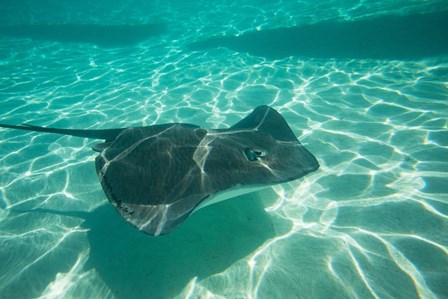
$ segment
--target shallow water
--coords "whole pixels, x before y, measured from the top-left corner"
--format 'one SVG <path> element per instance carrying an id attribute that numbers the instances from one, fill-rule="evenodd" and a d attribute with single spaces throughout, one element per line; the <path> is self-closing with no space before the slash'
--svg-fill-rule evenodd
<path id="1" fill-rule="evenodd" d="M 350 32 L 362 32 L 355 21 L 374 21 L 383 18 L 440 12 L 448 6 L 446 1 L 296 1 L 246 1 L 245 5 L 235 1 L 121 1 L 113 6 L 110 1 L 83 2 L 7 0 L 0 9 L 0 120 L 10 124 L 31 123 L 36 125 L 78 129 L 123 127 L 172 122 L 187 122 L 210 128 L 230 127 L 258 105 L 269 104 L 283 115 L 303 144 L 318 158 L 322 168 L 303 179 L 207 207 L 194 214 L 178 229 L 167 236 L 152 238 L 137 231 L 125 222 L 107 201 L 95 173 L 92 140 L 2 129 L 0 135 L 0 298 L 420 298 L 448 298 L 448 130 L 448 54 L 444 48 L 448 37 L 442 33 L 437 55 L 409 46 L 406 54 L 353 56 L 356 42 L 349 49 L 333 40 L 325 51 L 317 47 L 306 53 L 294 46 L 292 56 L 269 56 L 269 46 L 255 53 L 244 37 L 256 30 L 258 40 L 264 40 L 271 29 L 300 27 L 320 29 L 313 24 L 343 22 Z M 137 41 L 113 29 L 122 24 L 155 24 L 158 29 Z M 223 35 L 230 36 L 239 47 L 213 47 L 191 49 L 191 44 L 214 39 Z M 37 36 L 11 33 L 11 28 L 31 24 L 52 24 Z M 81 24 L 90 24 L 93 33 L 117 37 L 112 45 L 83 36 Z M 71 33 L 64 36 L 65 27 L 59 24 L 73 24 Z"/>

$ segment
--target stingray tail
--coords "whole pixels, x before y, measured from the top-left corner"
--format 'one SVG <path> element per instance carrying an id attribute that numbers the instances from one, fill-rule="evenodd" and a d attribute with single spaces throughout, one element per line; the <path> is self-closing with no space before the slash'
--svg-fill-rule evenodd
<path id="1" fill-rule="evenodd" d="M 93 130 L 82 130 L 66 129 L 62 129 L 43 127 L 35 126 L 27 124 L 18 125 L 14 125 L 0 124 L 0 127 L 14 129 L 43 132 L 74 136 L 79 137 L 95 139 L 102 139 L 106 141 L 110 141 L 114 140 L 123 129 L 122 128 L 118 129 Z"/>

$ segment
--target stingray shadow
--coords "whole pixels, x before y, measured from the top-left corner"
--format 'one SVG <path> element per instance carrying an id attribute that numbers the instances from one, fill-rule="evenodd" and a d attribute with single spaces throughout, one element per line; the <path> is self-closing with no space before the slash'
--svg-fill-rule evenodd
<path id="1" fill-rule="evenodd" d="M 140 232 L 126 222 L 110 204 L 104 205 L 89 213 L 83 212 L 59 212 L 47 210 L 33 210 L 37 212 L 51 213 L 82 218 L 86 221 L 81 225 L 88 230 L 88 238 L 90 245 L 89 259 L 85 271 L 94 268 L 116 298 L 170 298 L 179 294 L 194 277 L 200 280 L 223 271 L 242 258 L 252 253 L 266 241 L 275 235 L 273 225 L 261 202 L 258 194 L 254 193 L 230 200 L 202 209 L 193 215 L 180 227 L 168 235 L 153 237 Z"/>
<path id="2" fill-rule="evenodd" d="M 239 52 L 245 52 L 255 56 L 260 56 L 270 59 L 279 59 L 291 56 L 328 59 L 332 58 L 341 59 L 393 59 L 412 60 L 438 56 L 448 55 L 448 11 L 428 14 L 418 14 L 406 16 L 388 15 L 368 20 L 344 22 L 324 22 L 311 25 L 250 32 L 239 36 L 227 36 L 215 37 L 189 44 L 189 50 L 204 50 L 219 47 L 226 47 Z"/>
<path id="3" fill-rule="evenodd" d="M 161 24 L 124 25 L 69 24 L 50 25 L 40 24 L 42 25 L 6 25 L 0 26 L 0 35 L 24 38 L 30 38 L 36 40 L 45 40 L 61 42 L 91 43 L 101 47 L 121 47 L 134 45 L 139 43 L 152 37 L 165 33 L 165 26 Z"/>

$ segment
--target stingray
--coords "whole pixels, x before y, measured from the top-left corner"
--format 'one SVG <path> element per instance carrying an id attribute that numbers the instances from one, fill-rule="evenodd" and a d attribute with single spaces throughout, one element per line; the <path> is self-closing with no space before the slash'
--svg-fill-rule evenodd
<path id="1" fill-rule="evenodd" d="M 248 115 L 228 129 L 205 129 L 195 125 L 180 123 L 161 124 L 149 126 L 99 130 L 80 130 L 40 127 L 27 124 L 17 125 L 0 124 L 0 127 L 41 132 L 55 133 L 104 140 L 91 148 L 99 153 L 95 160 L 97 174 L 103 189 L 109 201 L 126 220 L 138 229 L 150 235 L 156 236 L 169 233 L 185 221 L 192 212 L 207 205 L 273 185 L 298 179 L 318 169 L 319 165 L 316 159 L 298 140 L 283 117 L 275 110 L 268 106 L 259 106 Z"/>

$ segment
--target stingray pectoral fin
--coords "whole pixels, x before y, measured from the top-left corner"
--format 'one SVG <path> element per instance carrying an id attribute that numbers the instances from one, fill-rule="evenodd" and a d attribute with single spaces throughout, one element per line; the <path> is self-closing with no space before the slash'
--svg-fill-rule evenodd
<path id="1" fill-rule="evenodd" d="M 145 190 L 145 186 L 148 185 L 148 180 L 137 171 L 133 171 L 129 169 L 136 166 L 131 163 L 128 168 L 116 167 L 113 162 L 109 166 L 105 165 L 100 155 L 96 160 L 97 169 L 102 187 L 110 203 L 112 203 L 123 218 L 128 222 L 138 229 L 150 235 L 155 236 L 166 234 L 172 231 L 178 226 L 186 220 L 196 206 L 206 195 L 196 194 L 192 194 L 180 197 L 175 201 L 167 203 L 163 203 L 158 200 L 160 195 L 150 189 Z"/>
<path id="2" fill-rule="evenodd" d="M 176 199 L 168 202 L 160 199 L 167 194 L 159 193 L 156 186 L 148 187 L 152 184 L 148 176 L 151 175 L 151 169 L 147 168 L 145 174 L 138 170 L 140 164 L 135 164 L 133 160 L 124 159 L 123 163 L 111 162 L 105 164 L 101 154 L 96 159 L 97 172 L 103 189 L 110 203 L 112 203 L 123 218 L 128 222 L 138 229 L 150 235 L 156 236 L 166 234 L 172 231 L 187 219 L 194 209 L 209 194 L 187 194 L 183 195 L 175 194 Z M 156 174 L 161 177 L 161 172 Z"/>
<path id="3" fill-rule="evenodd" d="M 139 204 L 125 203 L 121 201 L 111 201 L 117 210 L 124 219 L 139 230 L 152 236 L 157 236 L 167 234 L 171 232 L 184 222 L 192 212 L 194 208 L 185 208 L 184 205 L 191 201 L 197 201 L 187 198 L 185 198 L 175 203 L 164 205 Z"/>
<path id="4" fill-rule="evenodd" d="M 28 124 L 16 125 L 0 124 L 0 127 L 14 129 L 51 133 L 87 138 L 96 139 L 101 139 L 105 140 L 110 141 L 114 140 L 124 129 L 116 129 L 94 130 L 83 130 L 67 129 L 63 129 L 43 127 L 36 126 Z"/>
<path id="5" fill-rule="evenodd" d="M 110 144 L 110 142 L 102 142 L 104 143 L 99 143 L 94 145 L 91 149 L 97 152 L 101 152 L 107 148 Z"/>
<path id="6" fill-rule="evenodd" d="M 231 127 L 229 130 L 235 131 L 236 130 L 252 130 L 269 133 L 273 137 L 277 140 L 282 141 L 297 141 L 297 137 L 296 137 L 287 123 L 283 117 L 274 109 L 268 106 L 264 105 L 256 108 L 247 116 L 243 119 Z"/>

